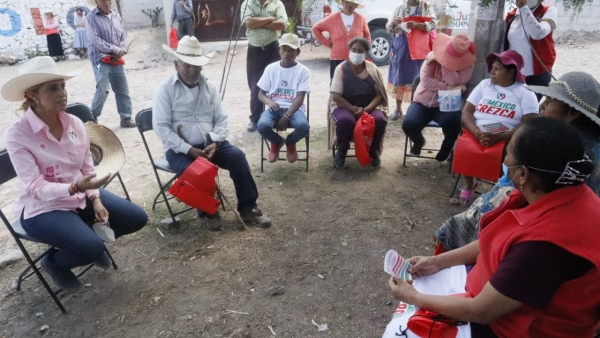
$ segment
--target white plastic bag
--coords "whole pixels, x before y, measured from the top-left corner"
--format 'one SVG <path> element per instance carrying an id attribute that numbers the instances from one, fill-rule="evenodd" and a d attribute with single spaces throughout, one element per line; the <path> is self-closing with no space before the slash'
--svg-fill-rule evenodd
<path id="1" fill-rule="evenodd" d="M 105 242 L 114 242 L 115 238 L 114 231 L 109 227 L 109 223 L 107 222 L 105 223 L 95 223 L 92 227 L 93 229 L 100 238 Z"/>

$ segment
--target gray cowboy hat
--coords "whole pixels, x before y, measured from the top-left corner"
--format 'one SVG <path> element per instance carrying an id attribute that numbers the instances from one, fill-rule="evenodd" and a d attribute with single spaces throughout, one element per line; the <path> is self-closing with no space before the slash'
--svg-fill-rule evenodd
<path id="1" fill-rule="evenodd" d="M 548 87 L 542 86 L 527 86 L 528 89 L 534 92 L 560 101 L 565 103 L 574 109 L 580 112 L 600 126 L 600 118 L 598 115 L 598 108 L 600 104 L 600 83 L 592 76 L 584 72 L 573 71 L 564 74 L 556 81 L 551 81 Z"/>

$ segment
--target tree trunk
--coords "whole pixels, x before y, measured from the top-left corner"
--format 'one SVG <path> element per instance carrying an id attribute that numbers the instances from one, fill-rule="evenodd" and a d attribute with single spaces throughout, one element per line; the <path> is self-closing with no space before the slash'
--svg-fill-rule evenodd
<path id="1" fill-rule="evenodd" d="M 485 59 L 488 54 L 501 51 L 503 44 L 504 12 L 505 0 L 492 0 L 487 7 L 480 6 L 480 0 L 473 0 L 471 6 L 471 12 L 469 24 L 468 36 L 476 45 L 476 54 L 477 58 L 473 75 L 468 85 L 468 93 L 484 79 L 490 77 Z"/>

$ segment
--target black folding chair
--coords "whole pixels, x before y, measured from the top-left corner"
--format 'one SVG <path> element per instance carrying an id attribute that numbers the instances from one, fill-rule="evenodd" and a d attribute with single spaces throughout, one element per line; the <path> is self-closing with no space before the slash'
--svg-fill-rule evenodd
<path id="1" fill-rule="evenodd" d="M 68 104 L 66 110 L 67 113 L 77 117 L 84 123 L 90 122 L 97 123 L 89 107 L 82 103 L 78 102 L 76 103 Z M 130 200 L 130 197 L 119 172 L 113 173 L 111 177 L 108 181 L 103 187 L 107 186 L 112 182 L 115 177 L 119 180 L 127 200 Z"/>
<path id="2" fill-rule="evenodd" d="M 432 159 L 437 159 L 432 155 L 429 156 L 425 155 L 420 155 L 424 152 L 429 153 L 438 152 L 441 150 L 438 148 L 422 148 L 421 154 L 417 155 L 411 154 L 413 145 L 412 140 L 411 142 L 407 134 L 405 138 L 405 143 L 403 159 L 403 166 L 406 167 L 406 161 L 407 157 L 417 158 Z M 411 101 L 413 100 L 416 89 L 420 83 L 420 76 L 416 76 L 413 80 L 412 85 Z M 441 126 L 434 121 L 430 121 L 425 128 L 430 128 L 441 129 Z M 448 166 L 448 172 L 451 172 L 451 165 Z M 407 150 L 410 144 L 410 151 Z M 451 152 L 450 160 L 453 156 Z"/>
<path id="3" fill-rule="evenodd" d="M 17 280 L 16 291 L 20 290 L 22 282 L 34 274 L 36 274 L 39 279 L 56 304 L 63 313 L 67 312 L 57 296 L 63 289 L 53 290 L 40 272 L 41 267 L 36 266 L 38 262 L 55 248 L 50 247 L 33 260 L 21 241 L 24 240 L 44 244 L 29 236 L 22 226 L 19 219 L 10 223 L 4 214 L 0 209 L 0 217 L 7 228 L 15 240 L 27 261 L 29 266 L 22 271 Z M 0 150 L 0 186 L 11 180 L 17 176 L 6 149 Z M 78 278 L 90 269 L 94 264 L 90 264 L 81 271 L 77 276 Z M 105 250 L 109 257 L 115 270 L 118 268 L 108 250 Z"/>
<path id="4" fill-rule="evenodd" d="M 306 153 L 306 156 L 303 158 L 298 158 L 297 161 L 304 162 L 306 163 L 305 167 L 306 167 L 305 171 L 308 172 L 309 166 L 309 155 L 310 133 L 306 135 L 305 140 L 306 147 L 305 150 L 297 150 L 298 153 Z M 269 141 L 262 137 L 261 146 L 261 172 L 265 171 L 264 170 L 264 163 L 267 159 L 265 156 L 265 147 L 266 145 L 267 153 L 270 152 L 270 146 Z M 310 93 L 306 93 L 306 116 L 310 124 Z M 286 158 L 280 156 L 277 161 L 286 161 Z M 280 151 L 286 153 L 287 151 Z M 293 129 L 292 127 L 287 129 Z"/>

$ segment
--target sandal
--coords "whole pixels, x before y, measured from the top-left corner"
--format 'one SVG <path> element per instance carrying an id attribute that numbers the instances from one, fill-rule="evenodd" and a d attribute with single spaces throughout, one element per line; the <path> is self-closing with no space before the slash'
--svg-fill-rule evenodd
<path id="1" fill-rule="evenodd" d="M 465 189 L 461 189 L 461 192 L 459 198 L 460 204 L 465 207 L 469 206 L 473 203 L 474 199 L 475 191 L 480 182 L 476 181 L 472 189 L 470 190 Z"/>

